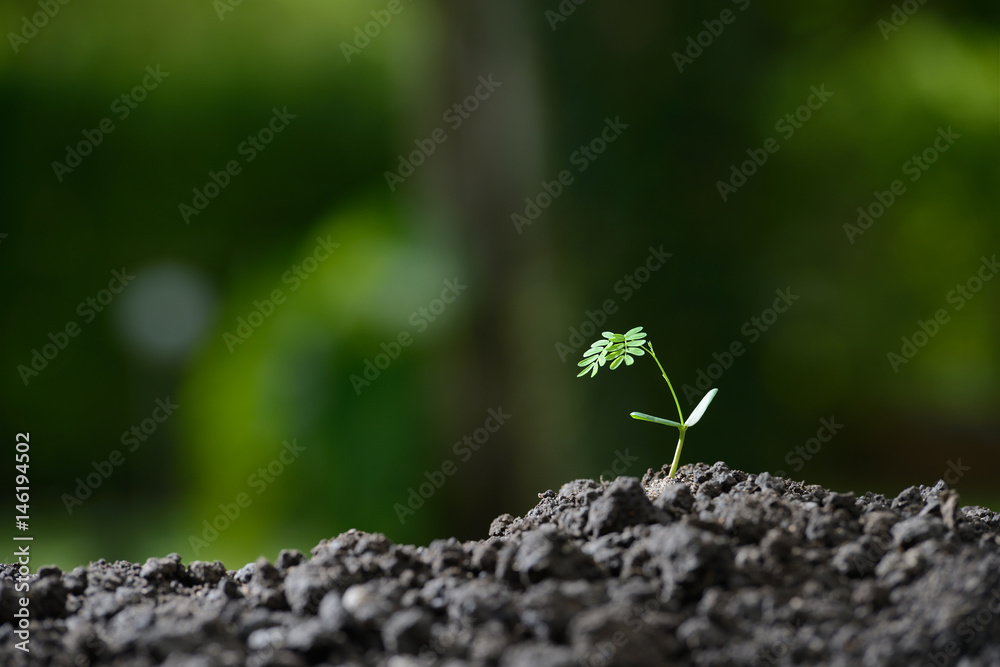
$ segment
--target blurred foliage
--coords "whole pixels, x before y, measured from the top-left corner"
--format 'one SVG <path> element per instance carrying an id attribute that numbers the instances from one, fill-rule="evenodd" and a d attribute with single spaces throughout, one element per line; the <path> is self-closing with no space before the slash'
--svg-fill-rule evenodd
<path id="1" fill-rule="evenodd" d="M 1000 505 L 994 481 L 1000 441 L 1000 282 L 988 281 L 959 311 L 947 296 L 998 252 L 998 10 L 993 1 L 921 6 L 894 30 L 885 30 L 897 5 L 846 1 L 814 7 L 789 3 L 585 3 L 552 25 L 559 3 L 417 2 L 348 4 L 293 0 L 265 5 L 206 1 L 127 3 L 66 3 L 28 40 L 0 51 L 3 324 L 3 433 L 30 431 L 34 565 L 181 553 L 185 559 L 223 559 L 230 568 L 288 546 L 303 549 L 352 527 L 407 541 L 481 537 L 499 512 L 524 513 L 544 489 L 610 469 L 620 452 L 639 458 L 627 475 L 669 462 L 673 444 L 662 431 L 628 419 L 630 409 L 669 414 L 670 397 L 657 376 L 576 380 L 576 362 L 594 336 L 573 344 L 572 333 L 613 299 L 605 330 L 645 325 L 671 378 L 690 385 L 738 340 L 746 349 L 715 382 L 721 391 L 683 462 L 721 460 L 751 472 L 769 470 L 846 490 L 894 493 L 913 483 L 933 484 L 958 459 L 971 468 L 956 482 L 964 502 Z M 886 359 L 942 307 L 951 317 L 897 373 Z M 844 228 L 899 178 L 907 190 L 851 244 Z M 72 320 L 81 330 L 27 385 L 18 370 Z M 723 202 L 717 184 L 770 138 L 780 146 Z M 242 168 L 187 225 L 179 210 L 233 159 Z M 52 169 L 106 117 L 115 127 L 61 182 Z M 385 177 L 438 127 L 448 137 L 392 190 Z M 118 449 L 125 460 L 69 513 L 63 499 Z M 533 222 L 519 228 L 511 221 L 566 169 L 574 177 Z M 89 322 L 77 305 L 99 296 L 117 269 L 137 277 Z M 949 128 L 960 137 L 914 182 L 903 169 Z M 113 103 L 159 65 L 168 75 L 122 119 Z M 239 148 L 283 109 L 295 117 L 249 162 Z M 492 74 L 500 85 L 453 129 L 444 115 Z M 771 306 L 780 288 L 801 298 L 751 341 L 744 326 Z M 448 461 L 456 468 L 402 523 L 397 509 Z M 368 386 L 352 382 L 405 331 L 413 338 Z M 831 415 L 845 428 L 797 467 L 795 454 Z M 609 118 L 628 126 L 579 172 L 579 150 L 600 135 Z M 4 33 L 20 33 L 38 3 L 0 1 Z M 823 87 L 833 94 L 789 135 L 781 121 Z M 284 296 L 239 345 L 226 338 L 273 294 Z M 455 444 L 487 427 L 490 408 L 512 415 L 477 451 Z M 251 502 L 212 540 L 192 542 L 242 494 Z M 387 23 L 348 59 L 344 50 L 374 17 Z M 649 248 L 662 246 L 671 259 L 640 284 Z M 143 422 L 156 429 L 131 452 L 122 439 Z M 180 407 L 162 423 L 148 420 L 167 396 Z M 468 286 L 450 303 L 438 302 L 447 280 Z M 677 71 L 690 36 L 702 51 Z M 319 238 L 340 246 L 314 265 Z M 286 440 L 303 449 L 277 467 Z M 577 348 L 561 359 L 556 343 Z"/>

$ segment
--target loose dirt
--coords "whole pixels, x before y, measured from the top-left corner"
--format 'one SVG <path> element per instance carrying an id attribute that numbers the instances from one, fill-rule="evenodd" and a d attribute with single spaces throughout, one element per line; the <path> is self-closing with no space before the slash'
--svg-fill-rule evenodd
<path id="1" fill-rule="evenodd" d="M 664 470 L 603 482 L 577 480 L 539 495 L 539 504 L 523 517 L 499 516 L 481 541 L 438 540 L 426 547 L 393 544 L 386 537 L 353 530 L 314 546 L 309 557 L 292 549 L 232 571 L 219 562 L 183 562 L 176 554 L 137 563 L 98 561 L 66 573 L 55 567 L 41 568 L 30 585 L 31 654 L 16 649 L 16 566 L 0 567 L 0 665 L 297 666 L 301 665 L 419 667 L 427 665 L 529 667 L 693 665 L 1000 666 L 1000 515 L 983 507 L 959 507 L 957 494 L 944 485 L 910 487 L 891 500 L 871 492 L 859 497 L 764 474 L 750 474 L 716 465 L 685 465 L 671 481 Z"/>

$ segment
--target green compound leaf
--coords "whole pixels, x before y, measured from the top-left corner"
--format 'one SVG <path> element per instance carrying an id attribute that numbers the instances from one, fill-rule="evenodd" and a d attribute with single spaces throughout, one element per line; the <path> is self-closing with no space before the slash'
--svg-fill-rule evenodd
<path id="1" fill-rule="evenodd" d="M 718 391 L 718 388 L 713 388 L 704 396 L 688 418 L 686 425 L 689 427 L 695 425 L 701 418 L 714 398 Z"/>
<path id="2" fill-rule="evenodd" d="M 578 373 L 577 378 L 587 374 L 590 373 L 591 377 L 595 376 L 600 366 L 596 363 L 594 363 L 589 365 L 580 372 Z M 578 365 L 583 365 L 582 363 Z"/>
<path id="3" fill-rule="evenodd" d="M 580 377 L 589 373 L 593 377 L 595 376 L 600 367 L 606 363 L 607 347 L 610 341 L 604 339 L 600 339 L 591 344 L 590 348 L 584 352 L 582 361 L 578 362 L 578 366 L 585 367 L 576 377 Z"/>
<path id="4" fill-rule="evenodd" d="M 624 364 L 628 366 L 634 365 L 634 357 L 643 356 L 645 352 L 642 346 L 646 343 L 645 339 L 647 334 L 642 331 L 642 327 L 636 327 L 623 334 L 608 331 L 602 332 L 602 338 L 592 343 L 589 349 L 584 352 L 583 358 L 577 365 L 585 369 L 579 373 L 578 378 L 588 373 L 593 377 L 602 366 L 607 362 L 611 371 Z"/>

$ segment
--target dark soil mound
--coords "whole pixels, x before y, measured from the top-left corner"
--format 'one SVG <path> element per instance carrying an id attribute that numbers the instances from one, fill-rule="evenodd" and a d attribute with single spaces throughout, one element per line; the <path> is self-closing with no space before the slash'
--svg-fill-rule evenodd
<path id="1" fill-rule="evenodd" d="M 31 585 L 31 654 L 15 649 L 14 611 L 18 608 L 13 566 L 4 566 L 0 583 L 0 663 L 7 665 L 386 665 L 390 667 L 489 665 L 534 667 L 621 665 L 1000 665 L 1000 515 L 980 507 L 958 507 L 958 496 L 944 485 L 908 488 L 892 500 L 870 493 L 860 498 L 771 476 L 746 474 L 720 464 L 684 466 L 671 482 L 664 471 L 602 483 L 581 479 L 540 495 L 540 503 L 522 519 L 504 515 L 493 521 L 488 539 L 476 542 L 438 541 L 426 547 L 393 544 L 382 535 L 351 531 L 316 545 L 309 560 L 297 551 L 283 551 L 274 565 L 263 559 L 231 572 L 218 562 L 182 564 L 178 555 L 150 559 L 144 564 L 98 562 L 66 573 L 44 567 Z"/>

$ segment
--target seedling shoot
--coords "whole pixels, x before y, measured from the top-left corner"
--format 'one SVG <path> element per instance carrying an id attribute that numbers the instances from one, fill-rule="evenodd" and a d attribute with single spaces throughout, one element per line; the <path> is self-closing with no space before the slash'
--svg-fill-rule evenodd
<path id="1" fill-rule="evenodd" d="M 577 375 L 580 377 L 589 373 L 591 377 L 595 376 L 600 368 L 608 364 L 612 371 L 622 365 L 631 366 L 634 362 L 634 358 L 649 354 L 656 363 L 672 394 L 680 421 L 675 421 L 654 416 L 640 412 L 631 412 L 630 416 L 635 419 L 671 426 L 678 429 L 679 437 L 669 475 L 670 479 L 674 477 L 678 466 L 687 429 L 693 426 L 699 421 L 718 392 L 718 388 L 713 388 L 707 392 L 685 421 L 676 393 L 667 375 L 655 354 L 651 343 L 647 339 L 647 335 L 641 326 L 629 330 L 624 334 L 606 332 L 585 351 L 582 360 L 577 364 L 584 369 Z"/>

